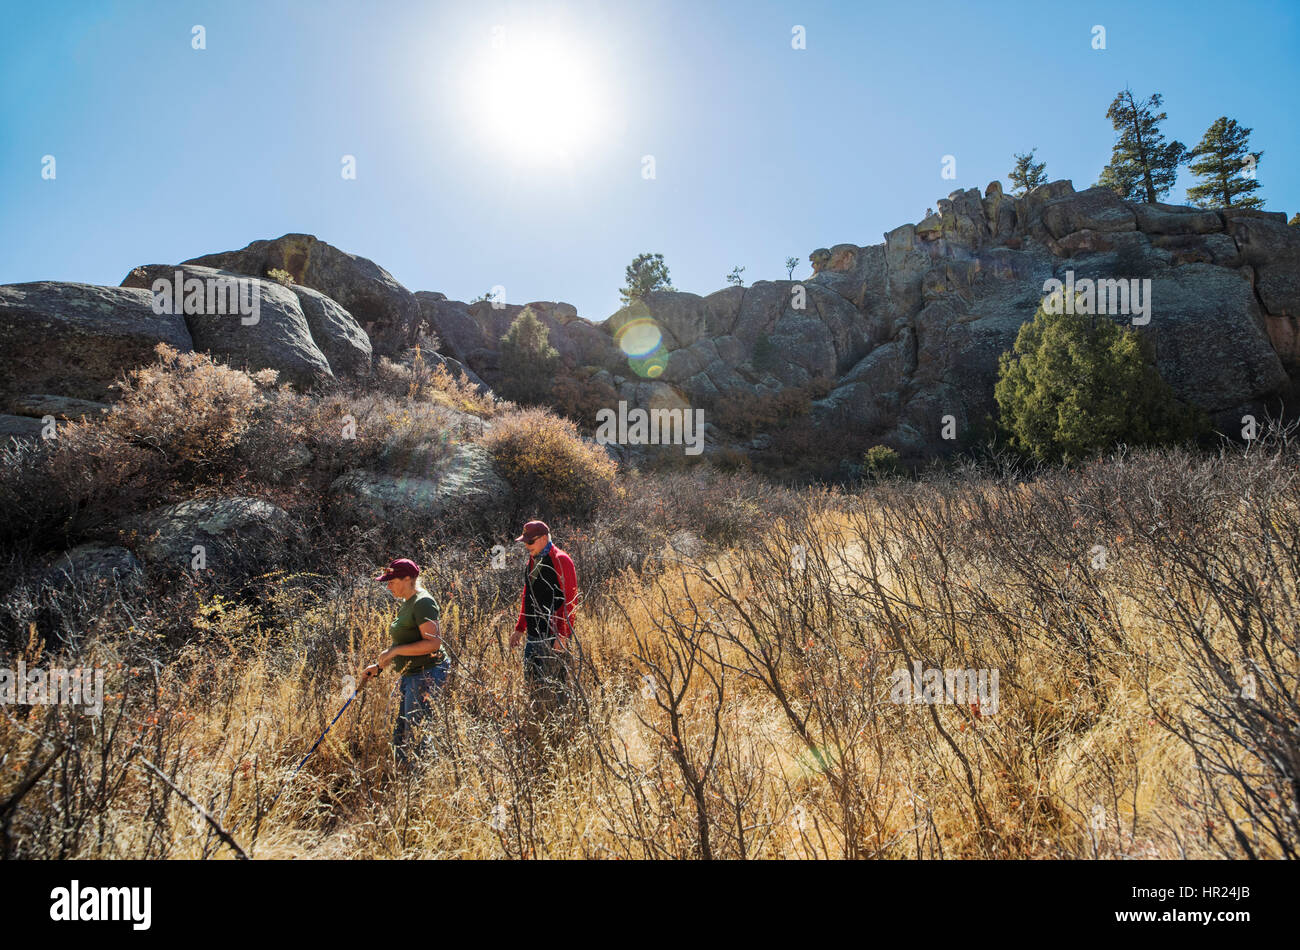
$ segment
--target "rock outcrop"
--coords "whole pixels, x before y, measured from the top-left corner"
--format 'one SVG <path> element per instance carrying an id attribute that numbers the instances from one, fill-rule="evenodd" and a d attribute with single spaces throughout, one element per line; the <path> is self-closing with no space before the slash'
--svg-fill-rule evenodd
<path id="1" fill-rule="evenodd" d="M 342 251 L 307 234 L 286 234 L 277 239 L 255 241 L 240 250 L 206 254 L 183 263 L 212 267 L 261 278 L 274 269 L 286 271 L 297 284 L 318 291 L 339 304 L 360 324 L 377 350 L 393 356 L 417 340 L 421 317 L 420 307 L 413 294 L 373 261 Z"/>
<path id="2" fill-rule="evenodd" d="M 180 273 L 186 285 L 197 280 L 205 289 L 210 282 L 241 281 L 241 307 L 209 300 L 190 308 L 187 288 L 184 318 L 196 349 L 236 368 L 249 370 L 276 369 L 282 378 L 304 388 L 333 376 L 330 363 L 316 342 L 297 296 L 276 281 L 255 279 L 237 273 L 200 266 L 155 264 L 136 267 L 125 278 L 122 286 L 150 290 L 160 279 L 176 285 Z M 175 306 L 180 309 L 181 289 L 172 290 Z"/>
<path id="3" fill-rule="evenodd" d="M 913 458 L 954 451 L 996 411 L 993 396 L 999 360 L 1045 295 L 1047 281 L 1122 283 L 1142 300 L 1142 313 L 1109 312 L 1150 338 L 1159 370 L 1178 396 L 1206 411 L 1226 431 L 1237 431 L 1240 415 L 1300 407 L 1300 231 L 1282 213 L 1125 201 L 1103 187 L 1076 191 L 1068 180 L 1046 183 L 1021 196 L 1008 195 L 996 180 L 983 189 L 954 190 L 918 223 L 901 224 L 873 245 L 838 244 L 811 252 L 812 275 L 804 280 L 761 281 L 704 295 L 657 290 L 598 324 L 581 318 L 571 304 L 547 301 L 518 304 L 454 301 L 438 291 L 409 292 L 379 265 L 304 234 L 293 234 L 190 260 L 180 270 L 197 277 L 237 275 L 256 279 L 264 309 L 257 327 L 227 317 L 154 315 L 147 286 L 154 276 L 174 274 L 175 266 L 137 268 L 120 289 L 47 283 L 0 286 L 0 360 L 13 369 L 0 385 L 2 431 L 31 437 L 36 394 L 100 401 L 120 371 L 150 360 L 156 342 L 211 352 L 237 366 L 274 368 L 303 385 L 335 375 L 365 376 L 379 355 L 406 360 L 424 325 L 437 332 L 440 352 L 423 354 L 483 388 L 501 383 L 500 340 L 526 307 L 545 325 L 563 366 L 602 400 L 611 392 L 634 409 L 713 407 L 722 396 L 779 397 L 793 388 L 814 396 L 807 427 L 841 442 L 880 441 Z M 347 511 L 349 490 L 372 512 L 411 497 L 440 498 L 438 479 L 414 472 L 429 485 L 391 484 L 354 472 L 335 484 L 339 511 Z M 768 435 L 726 431 L 727 418 L 705 418 L 705 453 L 746 450 L 768 445 Z M 273 268 L 287 271 L 297 283 L 289 288 L 265 277 Z M 611 454 L 626 459 L 629 447 L 610 447 Z"/>
<path id="4" fill-rule="evenodd" d="M 193 348 L 190 332 L 182 315 L 154 314 L 151 294 L 146 290 L 44 281 L 0 286 L 0 396 L 9 397 L 29 393 L 49 393 L 76 398 L 100 401 L 112 395 L 111 386 L 127 368 L 154 361 L 154 348 L 160 341 L 186 353 Z"/>
<path id="5" fill-rule="evenodd" d="M 369 525 L 414 517 L 427 521 L 440 517 L 451 509 L 502 501 L 509 493 L 508 486 L 495 471 L 486 450 L 476 443 L 465 443 L 426 467 L 413 467 L 409 475 L 358 470 L 346 473 L 334 481 L 329 490 L 332 517 L 340 523 Z"/>
<path id="6" fill-rule="evenodd" d="M 132 547 L 144 562 L 167 570 L 228 569 L 246 555 L 280 551 L 291 530 L 290 516 L 274 504 L 255 498 L 237 496 L 233 497 L 193 499 L 153 510 L 130 520 L 122 526 L 123 545 Z"/>

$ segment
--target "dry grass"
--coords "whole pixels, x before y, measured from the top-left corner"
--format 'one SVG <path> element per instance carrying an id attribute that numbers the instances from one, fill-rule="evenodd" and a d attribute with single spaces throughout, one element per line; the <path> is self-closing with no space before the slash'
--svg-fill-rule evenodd
<path id="1" fill-rule="evenodd" d="M 393 603 L 362 576 L 326 588 L 285 577 L 269 610 L 210 600 L 191 609 L 197 630 L 191 646 L 157 665 L 145 639 L 105 634 L 84 649 L 109 670 L 104 718 L 79 719 L 56 707 L 5 707 L 0 726 L 0 809 L 8 855 L 47 857 L 232 857 L 211 824 L 142 764 L 146 758 L 213 816 L 252 857 L 964 858 L 1295 857 L 1300 846 L 1300 601 L 1300 514 L 1295 447 L 1284 442 L 1221 458 L 1153 451 L 1021 480 L 1009 473 L 974 472 L 876 484 L 858 496 L 812 491 L 769 532 L 731 539 L 735 546 L 689 558 L 662 547 L 643 571 L 609 572 L 583 589 L 579 699 L 540 758 L 526 741 L 519 655 L 505 646 L 517 607 L 516 576 L 448 559 L 430 573 L 458 665 L 435 722 L 441 754 L 416 775 L 395 772 L 388 743 L 395 706 L 390 674 L 360 695 L 268 815 L 275 793 L 350 693 L 349 678 L 382 647 Z M 891 702 L 891 673 L 919 659 L 927 668 L 997 669 L 999 708 Z"/>

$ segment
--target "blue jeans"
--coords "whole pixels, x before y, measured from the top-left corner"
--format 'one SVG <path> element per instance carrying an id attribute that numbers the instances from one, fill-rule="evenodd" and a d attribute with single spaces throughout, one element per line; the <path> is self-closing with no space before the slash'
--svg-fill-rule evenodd
<path id="1" fill-rule="evenodd" d="M 426 733 L 419 752 L 427 752 L 429 735 L 427 731 L 433 710 L 433 699 L 446 681 L 450 667 L 449 662 L 445 661 L 439 665 L 409 676 L 400 676 L 400 705 L 392 740 L 398 763 L 406 765 L 413 732 L 417 726 L 426 727 Z"/>

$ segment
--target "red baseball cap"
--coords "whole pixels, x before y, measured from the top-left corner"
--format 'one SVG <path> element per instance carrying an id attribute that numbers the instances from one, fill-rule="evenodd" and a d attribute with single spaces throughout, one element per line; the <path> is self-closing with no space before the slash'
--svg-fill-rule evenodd
<path id="1" fill-rule="evenodd" d="M 516 542 L 522 542 L 529 543 L 541 536 L 550 534 L 549 528 L 545 522 L 534 520 L 526 523 L 520 536 L 516 538 Z"/>
<path id="2" fill-rule="evenodd" d="M 386 571 L 374 579 L 379 582 L 386 582 L 393 579 L 408 577 L 413 578 L 419 575 L 421 569 L 410 559 L 395 559 L 390 562 Z"/>

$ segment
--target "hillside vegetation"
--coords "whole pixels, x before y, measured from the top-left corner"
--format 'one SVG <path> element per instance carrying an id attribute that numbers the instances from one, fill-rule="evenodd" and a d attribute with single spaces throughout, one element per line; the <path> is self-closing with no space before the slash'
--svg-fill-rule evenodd
<path id="1" fill-rule="evenodd" d="M 549 413 L 529 409 L 525 422 L 567 459 L 577 491 L 529 474 L 514 409 L 415 370 L 391 370 L 390 393 L 302 395 L 165 354 L 105 423 L 68 428 L 56 448 L 6 450 L 0 502 L 14 552 L 4 569 L 5 663 L 93 664 L 107 670 L 102 718 L 55 706 L 4 706 L 0 718 L 0 847 L 6 857 L 601 857 L 624 858 L 1296 857 L 1300 844 L 1300 450 L 1285 432 L 1213 454 L 1166 448 L 1117 453 L 1077 467 L 1032 470 L 992 464 L 932 470 L 912 479 L 880 477 L 854 489 L 786 489 L 705 468 L 611 478 L 606 458 Z M 107 539 L 134 506 L 233 490 L 280 504 L 296 528 L 294 545 L 201 572 L 149 563 L 133 583 L 47 579 L 44 559 L 67 545 Z M 388 743 L 396 705 L 388 673 L 361 693 L 296 777 L 292 771 L 354 690 L 356 673 L 383 648 L 395 603 L 371 576 L 393 556 L 415 557 L 439 603 L 456 668 L 436 717 L 438 755 L 417 772 L 396 772 Z M 522 555 L 492 556 L 533 515 L 545 516 L 579 570 L 578 695 L 568 718 L 551 722 L 540 753 L 528 740 L 519 655 L 506 647 L 518 607 Z M 461 442 L 509 452 L 511 493 L 362 526 L 338 521 L 327 489 L 336 473 L 359 464 L 430 465 L 429 434 L 448 454 Z M 892 673 L 923 668 L 998 671 L 996 703 L 897 703 Z M 199 387 L 216 394 L 221 410 L 150 414 L 149 401 L 195 399 Z M 183 419 L 227 435 L 189 453 Z M 282 472 L 288 439 L 310 446 L 310 461 Z M 334 434 L 343 415 L 361 421 L 352 439 Z"/>

